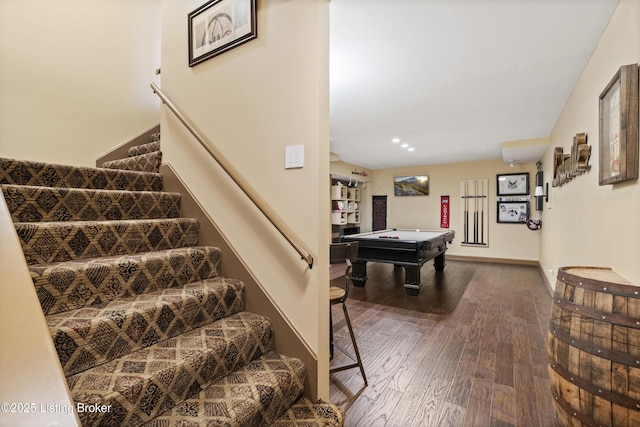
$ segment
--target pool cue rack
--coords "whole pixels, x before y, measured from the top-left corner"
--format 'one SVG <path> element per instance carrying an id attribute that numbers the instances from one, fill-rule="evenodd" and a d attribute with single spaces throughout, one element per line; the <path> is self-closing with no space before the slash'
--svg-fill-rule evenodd
<path id="1" fill-rule="evenodd" d="M 488 247 L 488 225 L 489 221 L 488 208 L 488 179 L 460 180 L 461 214 L 461 223 L 463 227 L 463 233 L 461 245 L 465 246 L 484 247 Z"/>

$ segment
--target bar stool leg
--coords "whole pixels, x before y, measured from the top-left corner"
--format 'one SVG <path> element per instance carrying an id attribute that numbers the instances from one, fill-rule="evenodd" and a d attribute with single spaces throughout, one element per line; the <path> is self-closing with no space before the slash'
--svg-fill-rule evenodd
<path id="1" fill-rule="evenodd" d="M 332 307 L 331 303 L 329 307 L 330 315 L 330 360 L 333 360 L 334 354 L 334 335 L 333 330 L 332 311 Z"/>
<path id="2" fill-rule="evenodd" d="M 369 385 L 366 374 L 364 372 L 364 368 L 362 364 L 362 360 L 360 357 L 360 352 L 358 349 L 358 345 L 356 342 L 356 337 L 353 332 L 353 328 L 351 325 L 351 320 L 349 317 L 349 313 L 347 310 L 347 306 L 343 300 L 342 305 L 342 311 L 344 311 L 344 319 L 347 324 L 347 328 L 349 331 L 349 335 L 351 338 L 351 342 L 353 345 L 353 349 L 355 353 L 355 359 L 348 353 L 343 350 L 337 343 L 332 345 L 334 345 L 344 352 L 348 356 L 352 359 L 356 361 L 356 363 L 349 365 L 340 366 L 335 368 L 330 369 L 329 372 L 338 372 L 357 367 L 360 368 L 360 374 L 362 374 L 362 378 L 365 386 Z"/>
<path id="3" fill-rule="evenodd" d="M 359 368 L 364 381 L 366 387 L 368 383 L 365 373 L 360 355 L 351 323 L 350 320 L 345 302 L 343 300 L 342 305 L 345 319 L 349 332 L 357 361 L 357 365 Z"/>

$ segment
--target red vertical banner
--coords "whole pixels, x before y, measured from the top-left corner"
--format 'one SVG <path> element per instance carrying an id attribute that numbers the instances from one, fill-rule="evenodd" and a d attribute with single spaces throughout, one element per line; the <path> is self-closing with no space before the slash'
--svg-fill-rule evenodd
<path id="1" fill-rule="evenodd" d="M 450 210 L 449 200 L 449 196 L 441 196 L 441 222 L 440 227 L 443 228 L 449 228 Z"/>

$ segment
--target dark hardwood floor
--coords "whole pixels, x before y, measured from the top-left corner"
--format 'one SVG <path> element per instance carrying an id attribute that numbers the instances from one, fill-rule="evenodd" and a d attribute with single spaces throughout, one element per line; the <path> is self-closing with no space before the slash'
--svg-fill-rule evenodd
<path id="1" fill-rule="evenodd" d="M 537 267 L 448 260 L 444 273 L 435 273 L 430 261 L 423 267 L 420 297 L 411 301 L 402 288 L 403 270 L 388 264 L 368 263 L 368 281 L 365 288 L 351 288 L 348 307 L 369 382 L 365 389 L 358 368 L 331 374 L 330 400 L 345 412 L 345 426 L 464 426 L 475 427 L 482 426 L 551 427 L 556 423 L 547 370 L 545 349 L 551 303 L 551 295 Z M 332 306 L 336 341 L 344 346 L 349 346 L 350 341 L 340 306 Z M 332 364 L 348 361 L 339 351 Z M 332 284 L 343 285 L 344 278 L 333 278 Z M 341 274 L 334 267 L 332 277 Z"/>

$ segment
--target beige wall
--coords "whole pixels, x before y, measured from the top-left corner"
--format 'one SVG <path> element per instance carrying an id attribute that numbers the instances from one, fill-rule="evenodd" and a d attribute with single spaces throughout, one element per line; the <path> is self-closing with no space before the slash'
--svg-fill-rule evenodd
<path id="1" fill-rule="evenodd" d="M 259 1 L 258 22 L 258 38 L 191 68 L 187 66 L 187 14 L 203 3 L 195 0 L 181 2 L 165 0 L 162 4 L 162 89 L 253 186 L 256 190 L 308 245 L 316 258 L 314 267 L 309 269 L 299 256 L 234 187 L 215 164 L 167 111 L 163 111 L 161 120 L 164 160 L 171 163 L 216 222 L 261 284 L 266 289 L 318 359 L 318 395 L 328 399 L 328 253 L 330 226 L 327 211 L 329 194 L 328 81 L 328 0 L 306 1 L 266 0 Z M 285 146 L 304 144 L 304 168 L 284 170 Z"/>
<path id="2" fill-rule="evenodd" d="M 0 156 L 91 166 L 101 153 L 151 126 L 159 121 L 159 106 L 147 84 L 153 80 L 155 68 L 159 67 L 160 13 L 157 2 L 150 0 L 129 1 L 61 0 L 55 2 L 42 0 L 2 0 L 0 4 Z M 0 401 L 36 404 L 35 412 L 2 414 L 0 424 L 16 426 L 54 425 L 65 426 L 79 425 L 65 379 L 34 289 L 9 215 L 3 201 L 1 210 L 2 226 L 0 333 L 2 340 L 0 355 Z M 41 411 L 40 404 L 51 406 L 55 410 Z"/>
<path id="3" fill-rule="evenodd" d="M 538 260 L 540 231 L 530 231 L 524 224 L 497 224 L 496 219 L 496 175 L 502 173 L 530 172 L 530 192 L 533 194 L 536 168 L 534 164 L 517 164 L 512 168 L 501 160 L 491 160 L 451 164 L 390 169 L 373 171 L 371 195 L 388 195 L 387 225 L 391 228 L 425 229 L 440 230 L 440 195 L 450 195 L 450 229 L 456 231 L 456 238 L 449 247 L 448 254 L 453 255 L 532 261 Z M 462 246 L 463 234 L 463 225 L 461 217 L 460 180 L 488 179 L 488 212 L 489 244 L 487 248 Z M 393 185 L 393 176 L 429 175 L 430 191 L 429 196 L 404 197 L 394 196 Z M 535 210 L 534 201 L 530 201 L 530 210 Z"/>
<path id="4" fill-rule="evenodd" d="M 89 0 L 2 0 L 0 4 L 0 156 L 78 165 L 92 165 L 100 154 L 158 122 L 159 105 L 148 85 L 156 78 L 154 70 L 160 66 L 160 4 L 153 0 L 115 0 L 111 1 Z"/>
<path id="5" fill-rule="evenodd" d="M 555 127 L 550 137 L 550 147 L 561 146 L 568 153 L 575 133 L 586 132 L 591 146 L 591 171 L 560 187 L 550 189 L 550 203 L 546 205 L 543 215 L 543 227 L 541 239 L 540 261 L 550 283 L 555 286 L 555 275 L 559 266 L 582 265 L 610 267 L 627 279 L 640 285 L 640 185 L 637 180 L 615 185 L 598 186 L 599 135 L 598 118 L 599 95 L 614 75 L 620 66 L 640 62 L 640 3 L 636 0 L 621 0 Z M 552 157 L 553 147 L 544 156 L 545 182 L 553 179 Z"/>
<path id="6" fill-rule="evenodd" d="M 0 402 L 27 404 L 22 410 L 7 411 L 3 408 L 0 418 L 0 425 L 21 427 L 42 426 L 51 426 L 68 427 L 81 425 L 73 408 L 73 404 L 65 377 L 34 287 L 10 213 L 4 198 L 0 195 L 0 289 Z M 40 410 L 44 408 L 55 407 L 60 411 Z"/>

